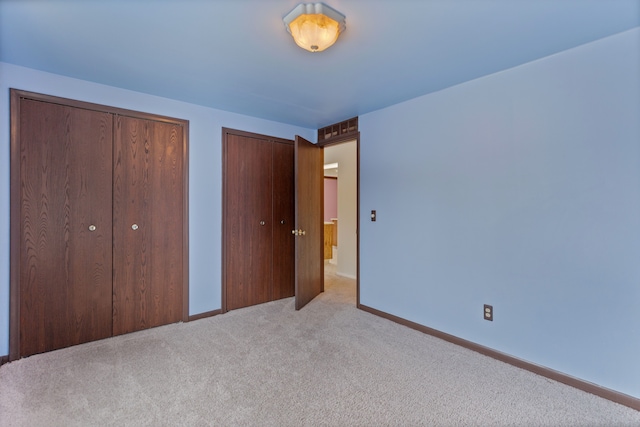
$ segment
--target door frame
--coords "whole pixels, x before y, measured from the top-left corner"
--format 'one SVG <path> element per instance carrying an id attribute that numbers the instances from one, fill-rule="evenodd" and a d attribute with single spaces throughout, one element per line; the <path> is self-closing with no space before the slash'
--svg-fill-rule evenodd
<path id="1" fill-rule="evenodd" d="M 20 201 L 21 190 L 20 180 L 21 176 L 20 147 L 20 105 L 22 99 L 27 99 L 119 115 L 175 124 L 183 127 L 182 156 L 183 189 L 182 260 L 183 265 L 182 284 L 182 322 L 189 322 L 189 214 L 188 210 L 189 202 L 188 168 L 189 162 L 188 152 L 189 140 L 189 121 L 155 114 L 142 112 L 76 100 L 10 88 L 10 245 L 10 283 L 9 358 L 10 362 L 20 358 L 20 272 L 19 254 L 22 248 L 20 214 L 21 210 Z"/>
<path id="2" fill-rule="evenodd" d="M 356 182 L 357 188 L 356 213 L 357 217 L 356 222 L 356 308 L 361 309 L 360 298 L 360 219 L 360 132 L 358 131 L 342 136 L 336 136 L 327 141 L 320 141 L 316 144 L 322 148 L 356 141 Z"/>

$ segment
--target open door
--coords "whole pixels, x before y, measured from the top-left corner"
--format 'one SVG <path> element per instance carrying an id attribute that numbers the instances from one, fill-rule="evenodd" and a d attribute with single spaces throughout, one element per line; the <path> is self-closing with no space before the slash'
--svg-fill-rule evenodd
<path id="1" fill-rule="evenodd" d="M 323 251 L 323 218 L 322 214 L 323 204 L 323 152 L 322 148 L 296 135 L 295 139 L 294 162 L 295 184 L 295 228 L 292 232 L 295 236 L 295 307 L 298 311 L 324 290 Z"/>

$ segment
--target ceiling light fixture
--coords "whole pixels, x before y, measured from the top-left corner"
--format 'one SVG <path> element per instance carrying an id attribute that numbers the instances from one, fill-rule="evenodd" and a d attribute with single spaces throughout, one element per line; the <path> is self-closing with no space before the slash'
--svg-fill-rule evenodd
<path id="1" fill-rule="evenodd" d="M 346 27 L 345 22 L 345 16 L 334 9 L 322 3 L 311 3 L 303 4 L 299 4 L 283 18 L 284 23 L 287 30 L 292 36 L 297 45 L 306 50 L 313 52 L 323 51 L 335 43 L 340 33 L 344 31 Z"/>

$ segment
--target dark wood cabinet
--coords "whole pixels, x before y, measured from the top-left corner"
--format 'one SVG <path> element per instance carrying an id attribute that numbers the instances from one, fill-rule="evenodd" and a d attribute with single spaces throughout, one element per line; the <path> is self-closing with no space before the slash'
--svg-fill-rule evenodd
<path id="1" fill-rule="evenodd" d="M 292 141 L 223 128 L 223 310 L 230 310 L 293 296 L 294 292 L 294 240 L 291 232 L 294 227 L 294 216 L 293 193 L 294 188 L 293 163 L 294 148 Z"/>
<path id="2" fill-rule="evenodd" d="M 137 330 L 187 319 L 186 242 L 186 136 L 188 122 L 24 92 L 12 90 L 11 253 L 11 304 L 10 359 L 52 350 Z"/>

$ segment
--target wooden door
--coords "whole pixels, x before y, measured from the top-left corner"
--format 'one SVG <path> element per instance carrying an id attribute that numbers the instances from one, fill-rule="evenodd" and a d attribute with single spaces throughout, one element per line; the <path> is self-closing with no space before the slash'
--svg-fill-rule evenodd
<path id="1" fill-rule="evenodd" d="M 295 296 L 295 283 L 294 278 L 295 268 L 294 264 L 295 252 L 295 243 L 292 231 L 294 224 L 294 171 L 294 145 L 289 143 L 273 142 L 273 274 L 273 300 Z"/>
<path id="2" fill-rule="evenodd" d="M 183 184 L 183 127 L 178 124 L 117 115 L 114 143 L 113 219 L 113 260 L 114 264 L 113 291 L 113 334 L 117 335 L 183 320 Z"/>
<path id="3" fill-rule="evenodd" d="M 294 171 L 295 177 L 295 230 L 299 233 L 295 238 L 295 306 L 298 311 L 324 290 L 323 229 L 323 153 L 322 148 L 296 135 L 295 142 Z"/>
<path id="4" fill-rule="evenodd" d="M 19 212 L 19 240 L 12 239 L 12 275 L 17 274 L 17 293 L 19 312 L 19 351 L 12 347 L 12 359 L 61 348 L 110 336 L 112 332 L 111 312 L 112 258 L 112 213 L 111 194 L 112 172 L 112 114 L 22 98 L 12 92 L 12 114 L 18 114 L 18 147 L 12 149 L 12 212 Z"/>
<path id="5" fill-rule="evenodd" d="M 224 283 L 226 310 L 230 310 L 267 302 L 272 300 L 272 267 L 273 259 L 272 246 L 273 212 L 272 189 L 273 183 L 272 144 L 262 139 L 243 134 L 227 133 L 224 147 L 224 223 L 223 238 L 225 243 L 224 256 Z"/>

